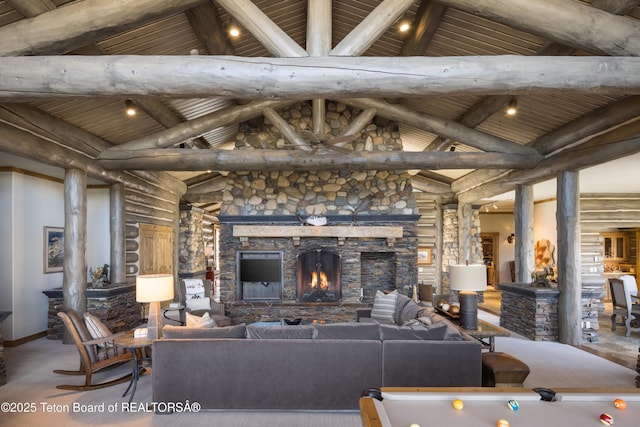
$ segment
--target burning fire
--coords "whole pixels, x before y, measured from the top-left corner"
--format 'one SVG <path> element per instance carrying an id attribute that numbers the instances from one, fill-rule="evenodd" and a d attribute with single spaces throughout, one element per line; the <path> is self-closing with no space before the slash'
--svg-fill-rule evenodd
<path id="1" fill-rule="evenodd" d="M 327 290 L 328 288 L 328 281 L 326 273 L 322 272 L 320 272 L 320 289 Z M 311 288 L 313 289 L 317 289 L 318 287 L 318 276 L 316 271 L 312 272 Z"/>

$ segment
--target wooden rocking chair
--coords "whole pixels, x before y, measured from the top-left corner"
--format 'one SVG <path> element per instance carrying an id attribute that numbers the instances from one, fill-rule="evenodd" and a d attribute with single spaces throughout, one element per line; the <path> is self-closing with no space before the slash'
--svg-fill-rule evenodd
<path id="1" fill-rule="evenodd" d="M 124 332 L 93 340 L 81 316 L 73 310 L 67 308 L 66 312 L 61 312 L 57 314 L 62 320 L 73 339 L 80 356 L 80 369 L 76 371 L 64 370 L 54 370 L 55 373 L 69 375 L 85 375 L 85 385 L 59 385 L 55 388 L 69 390 L 90 390 L 102 388 L 130 381 L 133 373 L 108 381 L 97 383 L 92 383 L 92 374 L 118 366 L 133 359 L 133 354 L 118 348 L 113 342 L 115 338 L 126 334 Z"/>

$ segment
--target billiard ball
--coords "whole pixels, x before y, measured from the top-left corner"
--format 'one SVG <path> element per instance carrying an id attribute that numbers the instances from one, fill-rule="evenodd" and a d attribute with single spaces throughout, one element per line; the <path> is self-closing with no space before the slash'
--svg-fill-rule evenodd
<path id="1" fill-rule="evenodd" d="M 613 403 L 615 408 L 620 409 L 626 409 L 627 405 L 625 401 L 622 399 L 615 399 Z"/>
<path id="2" fill-rule="evenodd" d="M 510 425 L 508 421 L 504 419 L 501 419 L 497 421 L 497 427 L 509 427 Z"/>
<path id="3" fill-rule="evenodd" d="M 510 410 L 517 411 L 519 408 L 519 403 L 515 400 L 509 400 L 507 403 L 508 406 Z"/>
<path id="4" fill-rule="evenodd" d="M 420 425 L 416 423 L 414 423 L 409 426 L 410 427 L 420 427 Z"/>
<path id="5" fill-rule="evenodd" d="M 600 415 L 600 422 L 605 425 L 609 426 L 613 424 L 614 422 L 614 420 L 612 416 L 608 414 L 604 413 Z"/>
<path id="6" fill-rule="evenodd" d="M 457 410 L 462 410 L 464 406 L 463 400 L 457 399 L 453 401 L 453 407 Z"/>

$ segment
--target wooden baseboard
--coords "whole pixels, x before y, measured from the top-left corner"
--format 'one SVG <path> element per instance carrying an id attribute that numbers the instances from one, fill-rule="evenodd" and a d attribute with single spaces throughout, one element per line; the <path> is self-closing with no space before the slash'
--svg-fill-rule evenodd
<path id="1" fill-rule="evenodd" d="M 4 342 L 4 346 L 7 347 L 15 347 L 47 336 L 47 331 L 45 331 L 35 334 L 16 340 L 10 340 L 12 341 L 6 340 Z"/>

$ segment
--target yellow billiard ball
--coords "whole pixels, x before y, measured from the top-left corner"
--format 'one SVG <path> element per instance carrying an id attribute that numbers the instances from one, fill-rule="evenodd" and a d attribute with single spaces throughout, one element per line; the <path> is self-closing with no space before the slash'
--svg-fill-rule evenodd
<path id="1" fill-rule="evenodd" d="M 416 423 L 414 423 L 409 426 L 410 427 L 420 427 L 420 425 Z"/>
<path id="2" fill-rule="evenodd" d="M 613 403 L 615 408 L 620 409 L 626 409 L 627 405 L 625 401 L 622 399 L 615 399 Z"/>
<path id="3" fill-rule="evenodd" d="M 501 419 L 497 421 L 497 427 L 509 427 L 510 425 L 508 421 L 504 419 Z"/>
<path id="4" fill-rule="evenodd" d="M 458 399 L 457 399 L 453 401 L 453 407 L 457 410 L 461 410 L 464 408 L 464 404 L 462 400 Z"/>

